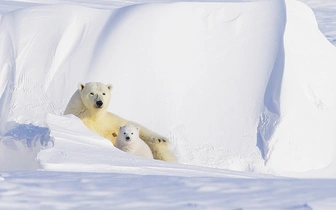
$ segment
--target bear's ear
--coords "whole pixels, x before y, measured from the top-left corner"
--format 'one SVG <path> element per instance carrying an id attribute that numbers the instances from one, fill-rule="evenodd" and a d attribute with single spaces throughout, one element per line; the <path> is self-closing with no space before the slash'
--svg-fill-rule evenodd
<path id="1" fill-rule="evenodd" d="M 140 128 L 139 125 L 138 127 L 137 125 L 136 128 L 139 132 Z"/>
<path id="2" fill-rule="evenodd" d="M 82 91 L 84 89 L 85 85 L 81 83 L 79 83 L 78 86 L 79 91 Z"/>
<path id="3" fill-rule="evenodd" d="M 108 84 L 106 85 L 109 90 L 111 91 L 112 89 L 112 85 L 110 84 Z"/>

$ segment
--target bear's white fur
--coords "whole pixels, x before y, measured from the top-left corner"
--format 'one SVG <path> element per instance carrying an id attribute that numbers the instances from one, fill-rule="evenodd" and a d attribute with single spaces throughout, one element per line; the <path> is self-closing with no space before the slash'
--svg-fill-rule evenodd
<path id="1" fill-rule="evenodd" d="M 139 127 L 137 127 L 131 124 L 130 124 L 120 127 L 119 132 L 116 139 L 116 147 L 121 150 L 132 154 L 149 158 L 153 159 L 153 156 L 151 151 L 149 147 L 139 136 Z"/>
<path id="2" fill-rule="evenodd" d="M 110 140 L 116 146 L 116 140 L 119 130 L 119 126 L 123 126 L 127 124 L 132 124 L 138 126 L 140 129 L 140 137 L 151 149 L 154 159 L 162 160 L 172 162 L 177 162 L 177 158 L 170 149 L 170 143 L 167 138 L 160 135 L 136 123 L 127 120 L 107 111 L 111 96 L 112 85 L 107 85 L 97 82 L 91 82 L 86 84 L 78 83 L 78 89 L 71 98 L 65 110 L 64 115 L 72 114 L 80 118 L 89 129 Z"/>

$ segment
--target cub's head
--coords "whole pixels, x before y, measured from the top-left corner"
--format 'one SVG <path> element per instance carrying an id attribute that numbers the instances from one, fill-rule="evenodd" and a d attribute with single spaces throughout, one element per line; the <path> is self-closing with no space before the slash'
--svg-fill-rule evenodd
<path id="1" fill-rule="evenodd" d="M 108 106 L 110 101 L 111 95 L 112 85 L 109 84 L 107 85 L 97 82 L 92 82 L 84 84 L 80 83 L 78 84 L 78 88 L 80 95 L 82 101 L 85 107 L 90 110 L 105 110 Z"/>
<path id="2" fill-rule="evenodd" d="M 123 126 L 119 128 L 118 138 L 120 138 L 126 142 L 130 142 L 135 139 L 138 139 L 139 137 L 139 127 L 135 126 L 131 124 L 129 124 L 124 126 Z"/>

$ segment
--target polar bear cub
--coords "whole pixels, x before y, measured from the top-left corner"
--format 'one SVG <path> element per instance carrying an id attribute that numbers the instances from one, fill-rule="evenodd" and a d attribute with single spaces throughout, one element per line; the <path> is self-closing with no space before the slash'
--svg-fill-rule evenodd
<path id="1" fill-rule="evenodd" d="M 116 147 L 121 150 L 132 154 L 149 158 L 153 159 L 153 155 L 149 147 L 139 136 L 139 134 L 140 128 L 131 124 L 128 124 L 119 128 L 119 132 L 116 139 Z"/>

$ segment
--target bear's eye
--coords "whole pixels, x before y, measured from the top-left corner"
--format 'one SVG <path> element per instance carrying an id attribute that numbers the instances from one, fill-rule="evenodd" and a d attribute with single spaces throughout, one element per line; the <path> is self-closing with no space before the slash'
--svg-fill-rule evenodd
<path id="1" fill-rule="evenodd" d="M 95 94 L 91 92 L 90 95 L 93 96 Z"/>
<path id="2" fill-rule="evenodd" d="M 133 133 L 130 134 L 133 135 Z"/>
<path id="3" fill-rule="evenodd" d="M 106 95 L 104 92 L 103 95 Z"/>
<path id="4" fill-rule="evenodd" d="M 126 135 L 126 133 L 123 134 Z"/>

